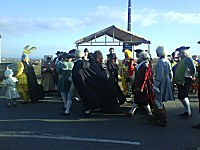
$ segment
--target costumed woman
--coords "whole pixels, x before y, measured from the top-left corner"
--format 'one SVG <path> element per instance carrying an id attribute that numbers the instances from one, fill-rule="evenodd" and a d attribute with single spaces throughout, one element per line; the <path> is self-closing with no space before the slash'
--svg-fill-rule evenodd
<path id="1" fill-rule="evenodd" d="M 31 100 L 31 102 L 38 102 L 38 100 L 40 100 L 44 98 L 44 93 L 43 88 L 42 86 L 38 84 L 34 69 L 28 56 L 32 51 L 36 49 L 36 47 L 30 47 L 30 45 L 26 46 L 25 45 L 21 60 L 18 65 L 18 70 L 16 76 L 18 80 L 17 86 L 16 86 L 19 93 L 23 101 L 22 103 L 28 103 L 29 100 Z"/>
<path id="2" fill-rule="evenodd" d="M 122 82 L 123 92 L 126 97 L 131 97 L 132 93 L 132 85 L 133 81 L 134 69 L 134 61 L 132 57 L 132 53 L 131 51 L 127 49 L 127 50 L 124 51 L 125 58 L 122 62 Z"/>
<path id="3" fill-rule="evenodd" d="M 129 112 L 129 116 L 133 116 L 134 113 L 137 108 L 140 107 L 138 108 L 144 107 L 147 112 L 149 116 L 152 116 L 151 107 L 149 106 L 153 106 L 154 100 L 154 93 L 152 92 L 153 86 L 153 75 L 151 66 L 149 62 L 150 58 L 149 54 L 146 52 L 141 52 L 139 55 L 138 60 L 138 64 L 136 68 L 135 69 L 135 76 L 133 84 L 133 93 L 134 95 L 132 107 L 130 111 Z"/>
<path id="4" fill-rule="evenodd" d="M 154 109 L 155 123 L 159 126 L 165 127 L 167 125 L 167 121 L 166 110 L 164 104 L 164 102 L 166 102 L 170 100 L 174 100 L 173 92 L 172 87 L 172 81 L 173 75 L 170 62 L 169 61 L 166 56 L 168 51 L 166 47 L 162 46 L 158 46 L 156 50 L 157 55 L 159 58 L 155 67 L 155 75 L 153 88 L 155 93 L 155 99 L 154 104 L 155 102 Z"/>
<path id="5" fill-rule="evenodd" d="M 48 56 L 44 62 L 41 67 L 41 84 L 43 87 L 44 88 L 44 92 L 47 92 L 45 93 L 51 92 L 55 90 L 55 84 L 56 70 L 54 62 L 52 61 L 50 56 Z"/>

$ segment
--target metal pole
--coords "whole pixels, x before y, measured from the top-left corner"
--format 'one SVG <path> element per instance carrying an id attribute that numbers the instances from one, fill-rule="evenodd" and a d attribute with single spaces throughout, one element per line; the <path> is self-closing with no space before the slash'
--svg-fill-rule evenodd
<path id="1" fill-rule="evenodd" d="M 128 0 L 128 26 L 127 30 L 130 31 L 131 31 L 131 8 L 132 0 Z"/>

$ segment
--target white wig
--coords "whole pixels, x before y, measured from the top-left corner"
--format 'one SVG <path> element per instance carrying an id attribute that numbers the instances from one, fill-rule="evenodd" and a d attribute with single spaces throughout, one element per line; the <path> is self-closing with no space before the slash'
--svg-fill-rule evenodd
<path id="1" fill-rule="evenodd" d="M 4 73 L 5 77 L 8 77 L 13 75 L 14 74 L 12 70 L 11 69 L 7 69 Z"/>
<path id="2" fill-rule="evenodd" d="M 84 57 L 84 52 L 81 50 L 76 50 L 75 52 L 75 56 L 78 58 L 80 58 Z"/>
<path id="3" fill-rule="evenodd" d="M 150 57 L 149 53 L 145 52 L 141 52 L 139 55 L 138 59 L 141 61 L 144 60 L 150 59 Z"/>
<path id="4" fill-rule="evenodd" d="M 156 49 L 157 56 L 160 57 L 166 56 L 168 52 L 168 49 L 166 47 L 162 46 L 158 46 Z"/>

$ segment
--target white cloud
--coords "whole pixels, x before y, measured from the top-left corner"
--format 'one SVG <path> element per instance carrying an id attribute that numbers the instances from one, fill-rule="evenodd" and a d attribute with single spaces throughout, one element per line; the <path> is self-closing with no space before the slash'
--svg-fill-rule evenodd
<path id="1" fill-rule="evenodd" d="M 136 10 L 133 14 L 133 22 L 140 25 L 144 27 L 153 25 L 158 23 L 158 18 L 159 20 L 160 13 L 156 12 L 156 10 L 148 9 L 142 9 L 138 11 Z"/>
<path id="2" fill-rule="evenodd" d="M 182 13 L 171 11 L 169 12 L 168 12 L 164 14 L 163 15 L 166 21 L 166 22 L 171 23 L 187 24 L 200 25 L 200 13 Z"/>
<path id="3" fill-rule="evenodd" d="M 32 18 L 14 17 L 0 17 L 1 22 L 0 23 L 0 27 L 2 31 L 3 32 L 10 33 L 14 35 L 22 34 L 26 32 L 30 33 L 32 32 L 36 32 L 36 33 L 41 31 L 43 32 L 48 31 L 52 31 L 52 32 L 56 31 L 60 31 L 64 30 L 69 31 L 73 31 L 77 30 L 77 28 L 79 29 L 84 26 L 84 23 L 82 22 L 86 22 L 89 20 L 85 19 L 81 20 L 64 17 L 52 18 Z"/>
<path id="4" fill-rule="evenodd" d="M 105 26 L 114 24 L 120 26 L 124 27 L 127 22 L 127 9 L 120 7 L 112 7 L 100 5 L 95 8 L 95 11 L 86 13 L 84 18 L 57 17 L 53 18 L 36 18 L 16 17 L 12 17 L 0 16 L 0 28 L 2 33 L 8 33 L 14 35 L 19 35 L 23 34 L 28 33 L 48 32 L 66 31 L 73 32 L 77 32 L 85 27 L 90 28 L 91 26 L 98 25 Z M 165 12 L 161 12 L 157 10 L 150 9 L 146 9 L 134 10 L 133 8 L 132 15 L 132 24 L 144 27 L 165 23 L 170 24 L 187 24 L 200 25 L 200 13 L 183 13 L 171 11 Z"/>

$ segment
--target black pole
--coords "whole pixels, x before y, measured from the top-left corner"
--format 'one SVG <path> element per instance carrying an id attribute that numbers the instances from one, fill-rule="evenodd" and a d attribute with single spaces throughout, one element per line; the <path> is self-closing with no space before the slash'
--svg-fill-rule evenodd
<path id="1" fill-rule="evenodd" d="M 128 26 L 127 30 L 130 31 L 131 31 L 131 6 L 132 0 L 128 0 Z"/>

